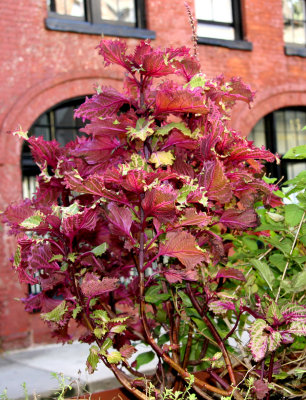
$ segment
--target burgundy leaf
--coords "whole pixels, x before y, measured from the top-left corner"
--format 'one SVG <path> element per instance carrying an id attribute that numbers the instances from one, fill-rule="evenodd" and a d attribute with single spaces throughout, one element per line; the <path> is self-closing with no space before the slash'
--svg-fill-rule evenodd
<path id="1" fill-rule="evenodd" d="M 54 140 L 52 141 L 44 141 L 43 137 L 39 137 L 31 136 L 28 141 L 30 146 L 32 155 L 36 163 L 44 167 L 47 165 L 53 167 L 51 168 L 56 168 L 58 161 L 59 156 L 61 155 L 62 151 L 59 146 L 59 143 Z"/>
<path id="2" fill-rule="evenodd" d="M 124 235 L 126 236 L 130 236 L 131 234 L 130 229 L 131 231 L 132 219 L 132 214 L 131 210 L 125 207 L 119 207 L 115 204 L 111 202 L 108 206 L 108 212 L 109 210 L 108 218 L 110 222 L 110 230 L 112 234 L 120 236 Z"/>
<path id="3" fill-rule="evenodd" d="M 117 113 L 121 106 L 130 103 L 129 99 L 115 89 L 110 87 L 102 87 L 101 92 L 95 95 L 90 98 L 86 98 L 86 100 L 75 112 L 75 117 L 82 118 L 84 122 L 86 119 L 91 120 L 96 120 L 100 118 L 110 117 L 114 114 Z"/>
<path id="4" fill-rule="evenodd" d="M 193 208 L 188 208 L 183 215 L 181 220 L 180 223 L 181 226 L 187 226 L 194 225 L 202 227 L 204 227 L 211 223 L 211 217 L 206 214 L 202 212 L 198 212 Z"/>
<path id="5" fill-rule="evenodd" d="M 156 114 L 166 113 L 186 113 L 203 114 L 207 114 L 209 110 L 204 103 L 204 98 L 201 94 L 201 91 L 194 90 L 194 91 L 187 88 L 180 87 L 172 82 L 166 82 L 160 86 L 156 94 Z"/>
<path id="6" fill-rule="evenodd" d="M 119 40 L 113 40 L 103 39 L 98 46 L 99 50 L 99 54 L 104 58 L 105 66 L 112 64 L 117 64 L 129 70 L 132 69 L 127 61 L 126 53 L 127 47 L 126 43 Z"/>
<path id="7" fill-rule="evenodd" d="M 119 350 L 122 356 L 126 359 L 130 358 L 133 354 L 137 351 L 134 346 L 128 344 L 124 344 Z"/>
<path id="8" fill-rule="evenodd" d="M 97 223 L 97 214 L 96 210 L 90 209 L 84 209 L 84 211 L 67 217 L 63 219 L 61 227 L 61 231 L 71 240 L 82 230 L 89 231 L 93 231 Z"/>
<path id="9" fill-rule="evenodd" d="M 257 214 L 254 209 L 249 209 L 244 211 L 233 209 L 228 209 L 221 215 L 220 222 L 227 227 L 231 229 L 246 230 L 259 226 L 259 218 Z"/>
<path id="10" fill-rule="evenodd" d="M 241 281 L 246 281 L 246 280 L 242 272 L 239 270 L 232 268 L 224 268 L 219 271 L 218 272 L 215 279 L 224 278 L 229 279 L 229 278 Z"/>
<path id="11" fill-rule="evenodd" d="M 207 191 L 207 197 L 211 200 L 219 201 L 222 204 L 230 202 L 233 194 L 231 188 L 229 181 L 225 175 L 223 171 L 222 165 L 220 161 L 216 160 L 214 161 L 208 161 L 204 163 L 203 167 L 203 171 L 199 177 L 199 184 L 205 187 Z"/>
<path id="12" fill-rule="evenodd" d="M 161 220 L 173 219 L 176 213 L 175 201 L 177 197 L 177 195 L 170 185 L 166 186 L 162 186 L 158 188 L 154 188 L 146 192 L 145 196 L 142 202 L 142 206 L 146 217 L 150 216 L 154 216 Z"/>
<path id="13" fill-rule="evenodd" d="M 114 291 L 118 286 L 118 279 L 116 278 L 110 278 L 104 277 L 101 282 L 98 276 L 92 273 L 87 273 L 85 276 L 83 281 L 81 285 L 81 289 L 84 295 L 89 298 L 105 293 L 112 291 Z"/>
<path id="14" fill-rule="evenodd" d="M 204 253 L 198 248 L 196 240 L 194 236 L 187 232 L 182 231 L 178 232 L 171 232 L 167 234 L 166 238 L 166 242 L 164 245 L 160 245 L 159 255 L 165 255 L 178 258 L 183 265 L 188 268 L 192 268 L 201 263 L 204 259 Z"/>

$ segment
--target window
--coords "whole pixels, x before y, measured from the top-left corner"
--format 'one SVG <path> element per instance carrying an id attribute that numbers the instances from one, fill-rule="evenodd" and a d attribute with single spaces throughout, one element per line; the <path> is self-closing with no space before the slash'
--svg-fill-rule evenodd
<path id="1" fill-rule="evenodd" d="M 92 34 L 102 34 L 106 35 L 155 39 L 155 32 L 146 29 L 144 0 L 47 0 L 48 13 L 48 17 L 46 21 L 46 26 L 50 29 Z"/>
<path id="2" fill-rule="evenodd" d="M 248 140 L 254 141 L 255 145 L 259 147 L 265 145 L 269 150 L 282 156 L 292 147 L 300 145 L 306 145 L 306 134 L 302 129 L 306 124 L 306 108 L 295 108 L 280 109 L 266 116 L 257 123 L 248 137 Z M 283 176 L 285 180 L 295 177 L 300 172 L 306 169 L 306 162 L 303 160 L 282 160 L 280 165 L 278 165 L 267 163 L 267 172 L 279 179 Z"/>
<path id="3" fill-rule="evenodd" d="M 251 44 L 242 40 L 243 39 L 241 21 L 240 3 L 239 0 L 195 0 L 195 10 L 198 23 L 198 28 L 197 33 L 199 38 L 198 43 L 218 45 L 222 45 L 226 47 L 237 48 L 245 50 L 251 50 L 252 48 Z"/>
<path id="4" fill-rule="evenodd" d="M 284 33 L 285 51 L 287 55 L 291 55 L 306 56 L 306 47 L 305 49 L 306 41 L 306 0 L 283 0 Z"/>
<path id="5" fill-rule="evenodd" d="M 74 109 L 84 102 L 85 98 L 77 98 L 79 99 L 70 100 L 54 107 L 43 114 L 35 121 L 29 131 L 31 135 L 37 136 L 42 136 L 46 140 L 51 140 L 55 139 L 63 146 L 70 141 L 75 139 L 77 135 L 80 135 L 79 130 L 84 124 L 81 119 L 73 119 Z M 21 162 L 23 181 L 23 197 L 27 198 L 31 197 L 35 190 L 35 176 L 41 172 L 32 158 L 29 147 L 25 142 L 23 148 Z"/>

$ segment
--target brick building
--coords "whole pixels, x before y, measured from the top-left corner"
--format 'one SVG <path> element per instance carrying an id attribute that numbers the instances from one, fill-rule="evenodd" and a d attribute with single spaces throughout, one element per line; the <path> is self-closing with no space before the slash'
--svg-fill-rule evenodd
<path id="1" fill-rule="evenodd" d="M 0 130 L 1 150 L 0 209 L 4 209 L 10 201 L 19 200 L 33 190 L 33 177 L 36 172 L 27 150 L 19 140 L 5 133 L 20 125 L 34 134 L 65 142 L 76 134 L 79 122 L 72 119 L 72 111 L 84 96 L 92 93 L 94 84 L 112 85 L 120 89 L 122 76 L 120 69 L 105 69 L 95 49 L 103 32 L 104 36 L 126 38 L 129 47 L 134 47 L 140 39 L 150 38 L 154 46 L 191 46 L 191 31 L 183 0 L 21 0 L 7 3 L 1 0 L 0 45 L 1 60 L 0 79 Z M 204 72 L 210 77 L 223 73 L 228 77 L 239 75 L 258 92 L 251 111 L 243 104 L 236 105 L 233 115 L 233 127 L 252 138 L 258 144 L 266 143 L 269 148 L 282 154 L 291 146 L 306 143 L 301 129 L 306 123 L 306 0 L 188 0 L 198 22 L 199 55 Z M 7 227 L 1 227 L 0 236 L 0 348 L 13 348 L 29 346 L 35 343 L 50 342 L 48 331 L 37 314 L 24 313 L 22 304 L 13 298 L 23 297 L 27 289 L 35 292 L 36 288 L 21 287 L 12 271 L 8 260 L 14 250 L 14 239 L 8 236 Z M 283 166 L 276 174 L 294 175 L 306 166 L 302 162 Z"/>

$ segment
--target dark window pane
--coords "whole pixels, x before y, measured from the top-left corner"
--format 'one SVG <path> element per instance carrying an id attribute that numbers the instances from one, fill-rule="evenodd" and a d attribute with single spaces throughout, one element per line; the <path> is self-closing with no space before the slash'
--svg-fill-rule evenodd
<path id="1" fill-rule="evenodd" d="M 31 129 L 30 134 L 36 136 L 36 137 L 43 136 L 44 139 L 47 140 L 51 140 L 50 129 L 49 127 L 45 127 L 35 126 Z"/>
<path id="2" fill-rule="evenodd" d="M 135 4 L 134 0 L 100 0 L 101 10 L 101 18 L 108 21 L 121 22 L 127 23 L 134 24 L 136 23 Z"/>
<path id="3" fill-rule="evenodd" d="M 49 120 L 48 115 L 49 114 L 45 113 L 43 114 L 35 121 L 35 125 L 49 125 Z"/>
<path id="4" fill-rule="evenodd" d="M 75 126 L 75 122 L 73 117 L 74 109 L 73 107 L 61 107 L 63 108 L 56 109 L 55 112 L 55 123 L 56 127 L 73 127 Z"/>
<path id="5" fill-rule="evenodd" d="M 60 15 L 65 15 L 73 17 L 79 17 L 84 18 L 85 14 L 84 9 L 84 0 L 47 0 L 48 7 L 49 11 L 55 12 Z"/>
<path id="6" fill-rule="evenodd" d="M 253 141 L 255 146 L 260 147 L 264 145 L 265 147 L 266 145 L 265 130 L 264 123 L 264 119 L 261 119 L 255 126 L 252 130 L 247 139 Z"/>
<path id="7" fill-rule="evenodd" d="M 66 145 L 69 142 L 75 139 L 77 131 L 73 129 L 56 129 L 56 138 L 57 140 L 60 144 L 62 146 Z"/>

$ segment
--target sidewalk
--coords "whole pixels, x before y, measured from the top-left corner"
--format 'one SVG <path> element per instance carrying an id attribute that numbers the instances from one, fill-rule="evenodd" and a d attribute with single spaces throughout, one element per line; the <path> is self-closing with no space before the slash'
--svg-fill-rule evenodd
<path id="1" fill-rule="evenodd" d="M 79 343 L 75 343 L 71 345 L 54 344 L 41 346 L 24 350 L 7 352 L 0 355 L 0 397 L 7 388 L 7 395 L 10 400 L 19 400 L 24 399 L 24 391 L 21 384 L 25 383 L 29 396 L 32 398 L 34 393 L 41 398 L 49 398 L 53 392 L 59 390 L 59 385 L 57 381 L 51 374 L 52 372 L 59 373 L 63 373 L 67 377 L 74 379 L 80 379 L 80 383 L 83 388 L 86 384 L 86 389 L 91 392 L 119 387 L 120 385 L 116 380 L 111 372 L 101 363 L 95 373 L 90 376 L 86 370 L 86 360 L 89 353 L 89 345 Z M 152 367 L 151 363 L 146 366 L 147 370 Z"/>

